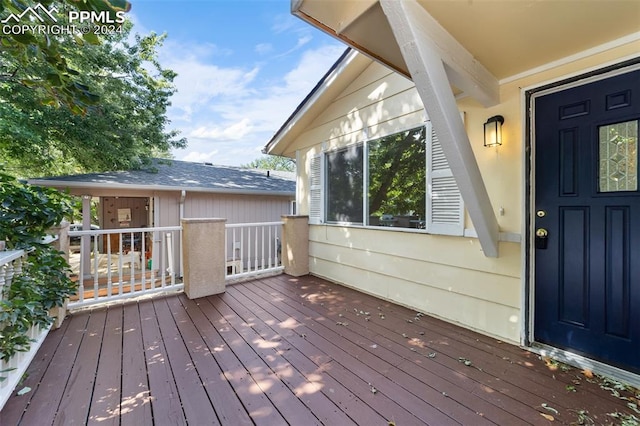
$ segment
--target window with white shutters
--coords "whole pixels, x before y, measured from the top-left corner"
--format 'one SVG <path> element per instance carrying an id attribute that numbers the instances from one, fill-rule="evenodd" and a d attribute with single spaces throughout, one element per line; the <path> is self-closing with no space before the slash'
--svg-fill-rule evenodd
<path id="1" fill-rule="evenodd" d="M 417 127 L 369 141 L 367 150 L 360 144 L 312 157 L 310 161 L 309 186 L 310 190 L 309 222 L 313 224 L 332 223 L 400 228 L 426 229 L 427 233 L 464 236 L 464 202 L 440 143 L 431 123 L 427 122 L 424 127 Z"/>
<path id="2" fill-rule="evenodd" d="M 427 125 L 427 212 L 427 219 L 426 228 L 429 233 L 449 235 L 464 235 L 464 203 L 458 187 L 456 183 L 437 136 L 433 130 L 430 121 Z"/>

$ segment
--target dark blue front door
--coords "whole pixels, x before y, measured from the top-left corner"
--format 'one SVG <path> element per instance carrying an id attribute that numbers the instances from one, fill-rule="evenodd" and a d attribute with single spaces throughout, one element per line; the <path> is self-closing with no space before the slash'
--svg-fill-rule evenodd
<path id="1" fill-rule="evenodd" d="M 535 228 L 534 337 L 536 341 L 584 355 L 635 372 L 640 373 L 640 192 L 638 182 L 638 123 L 640 119 L 640 70 L 635 70 L 534 98 L 535 186 L 534 190 Z"/>

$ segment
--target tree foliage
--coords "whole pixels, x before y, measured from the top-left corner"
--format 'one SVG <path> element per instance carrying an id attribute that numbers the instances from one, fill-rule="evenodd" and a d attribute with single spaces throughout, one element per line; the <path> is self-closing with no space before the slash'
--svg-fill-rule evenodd
<path id="1" fill-rule="evenodd" d="M 241 167 L 246 168 L 254 168 L 267 170 L 282 171 L 287 171 L 294 172 L 296 169 L 296 165 L 295 160 L 286 157 L 271 155 L 266 155 L 256 159 L 249 163 L 241 166 Z"/>
<path id="2" fill-rule="evenodd" d="M 98 98 L 81 80 L 79 71 L 69 64 L 65 54 L 70 40 L 80 47 L 86 43 L 99 44 L 100 40 L 92 31 L 86 33 L 78 32 L 68 37 L 61 37 L 46 32 L 20 31 L 3 31 L 1 47 L 3 55 L 10 56 L 20 68 L 2 70 L 9 73 L 2 76 L 20 79 L 21 83 L 37 89 L 46 96 L 47 104 L 64 104 L 77 113 L 83 112 L 87 106 L 95 103 Z M 116 12 L 129 11 L 131 6 L 127 0 L 42 0 L 37 3 L 29 0 L 2 0 L 0 4 L 0 13 L 3 18 L 10 14 L 23 17 L 19 23 L 52 24 L 51 22 L 34 22 L 31 15 L 22 16 L 30 8 L 43 7 L 50 11 L 55 7 L 58 11 L 65 12 L 71 8 L 83 11 L 106 12 L 113 16 Z M 47 73 L 43 75 L 32 69 L 34 65 L 45 65 Z M 59 13 L 57 17 L 62 25 L 66 24 L 63 18 L 64 13 Z M 9 21 L 5 26 L 11 26 L 14 22 Z"/>
<path id="3" fill-rule="evenodd" d="M 0 161 L 16 174 L 23 176 L 36 176 L 88 171 L 117 170 L 141 167 L 150 157 L 164 156 L 172 148 L 185 146 L 186 140 L 178 138 L 177 132 L 166 130 L 169 124 L 166 112 L 175 89 L 173 83 L 176 73 L 159 65 L 157 51 L 166 36 L 152 33 L 145 36 L 131 35 L 132 25 L 128 21 L 96 36 L 81 37 L 76 34 L 65 34 L 54 36 L 37 34 L 28 40 L 31 44 L 22 44 L 20 40 L 2 40 L 0 63 Z M 100 9 L 110 3 L 105 0 L 68 0 L 44 2 L 49 6 L 58 5 L 58 10 L 65 11 L 70 5 Z M 67 18 L 64 12 L 59 12 L 58 23 L 62 25 Z M 2 0 L 3 5 L 16 2 Z"/>
<path id="4" fill-rule="evenodd" d="M 426 162 L 425 127 L 420 127 L 410 131 L 398 133 L 378 140 L 370 144 L 369 150 L 369 215 L 393 214 L 414 214 L 424 218 L 426 206 Z"/>
<path id="5" fill-rule="evenodd" d="M 31 341 L 27 333 L 32 324 L 44 326 L 52 321 L 47 312 L 50 308 L 63 305 L 65 299 L 75 292 L 75 284 L 68 278 L 69 267 L 61 252 L 56 251 L 52 245 L 44 243 L 43 239 L 50 228 L 60 223 L 71 210 L 71 201 L 69 197 L 53 189 L 22 184 L 4 173 L 0 173 L 0 240 L 6 240 L 8 249 L 22 249 L 29 252 L 27 260 L 22 267 L 22 273 L 14 276 L 10 286 L 3 290 L 3 296 L 0 301 L 0 359 L 6 360 L 12 357 L 16 352 L 28 350 Z"/>

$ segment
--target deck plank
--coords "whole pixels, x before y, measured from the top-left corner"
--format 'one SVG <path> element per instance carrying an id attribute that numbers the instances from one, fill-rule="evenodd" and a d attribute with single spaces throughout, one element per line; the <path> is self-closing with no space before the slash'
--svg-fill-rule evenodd
<path id="1" fill-rule="evenodd" d="M 122 361 L 122 393 L 120 405 L 121 421 L 122 426 L 130 425 L 134 426 L 152 423 L 151 401 L 142 338 L 141 322 L 138 304 L 129 304 L 124 307 Z"/>
<path id="2" fill-rule="evenodd" d="M 327 349 L 334 360 L 364 379 L 372 386 L 381 394 L 387 395 L 409 412 L 427 424 L 488 424 L 488 422 L 476 413 L 471 411 L 446 395 L 427 386 L 411 387 L 408 381 L 393 380 L 393 374 L 404 374 L 406 380 L 410 378 L 406 373 L 401 373 L 391 364 L 380 359 L 344 336 L 350 333 L 348 329 L 350 323 L 343 317 L 339 317 L 340 321 L 333 321 L 323 318 L 317 322 L 312 334 L 307 334 L 307 340 L 316 341 Z M 299 310 L 287 304 L 285 298 L 279 298 L 279 306 L 287 315 L 299 321 L 303 321 L 315 312 L 301 305 Z M 256 292 L 262 291 L 265 287 L 259 287 Z M 423 400 L 416 395 L 426 395 Z M 269 292 L 265 291 L 264 296 L 268 298 Z"/>
<path id="3" fill-rule="evenodd" d="M 273 404 L 259 388 L 253 378 L 231 349 L 224 336 L 228 332 L 228 328 L 221 320 L 214 308 L 209 303 L 203 303 L 204 298 L 197 301 L 189 300 L 186 305 L 194 324 L 211 350 L 225 375 L 226 379 L 232 386 L 252 420 L 256 425 L 269 425 L 286 423 L 284 419 Z"/>
<path id="4" fill-rule="evenodd" d="M 293 346 L 302 351 L 311 359 L 315 359 L 319 352 L 325 355 L 321 357 L 322 361 L 319 366 L 322 372 L 330 375 L 350 389 L 356 396 L 376 411 L 388 421 L 400 424 L 414 424 L 419 423 L 419 419 L 409 410 L 402 406 L 395 395 L 389 395 L 382 392 L 372 392 L 371 387 L 379 388 L 375 379 L 381 376 L 367 366 L 361 366 L 364 372 L 340 362 L 341 355 L 350 356 L 339 348 L 343 342 L 335 336 L 325 339 L 316 332 L 316 328 L 325 327 L 310 321 L 297 322 L 288 312 L 280 309 L 279 300 L 272 300 L 268 296 L 266 299 L 257 286 L 250 291 L 252 300 L 257 303 L 270 302 L 274 305 L 268 307 L 270 313 L 277 319 L 280 332 L 284 334 L 289 329 L 295 328 L 298 337 L 292 336 L 290 342 Z"/>
<path id="5" fill-rule="evenodd" d="M 122 306 L 113 306 L 108 309 L 100 353 L 92 401 L 87 422 L 88 425 L 119 425 L 120 418 L 121 384 L 122 360 L 122 334 L 123 312 Z"/>
<path id="6" fill-rule="evenodd" d="M 261 323 L 251 325 L 265 341 L 277 341 L 284 338 L 290 344 L 286 349 L 281 351 L 281 355 L 286 359 L 312 383 L 316 383 L 320 390 L 349 416 L 357 424 L 384 424 L 388 420 L 364 402 L 339 381 L 323 370 L 323 366 L 331 361 L 330 357 L 304 340 L 304 336 L 290 329 L 277 327 L 279 322 L 265 307 L 256 303 L 249 297 L 245 295 L 244 287 L 238 286 L 228 288 L 227 292 L 237 303 L 227 302 L 232 304 L 237 312 L 242 310 L 255 315 L 261 319 Z"/>
<path id="7" fill-rule="evenodd" d="M 142 341 L 146 363 L 148 380 L 152 403 L 152 414 L 158 425 L 164 422 L 173 425 L 186 425 L 187 423 L 182 407 L 172 369 L 168 359 L 167 352 L 163 342 L 153 301 L 147 300 L 138 304 L 140 313 L 142 332 Z"/>
<path id="8" fill-rule="evenodd" d="M 88 316 L 72 317 L 58 348 L 54 354 L 51 362 L 34 393 L 25 412 L 20 424 L 30 425 L 51 424 L 57 412 L 63 392 L 69 381 L 69 376 L 76 358 L 88 321 Z"/>
<path id="9" fill-rule="evenodd" d="M 203 387 L 199 376 L 176 324 L 175 320 L 165 298 L 159 298 L 154 301 L 154 305 L 167 354 L 167 358 L 171 366 L 187 423 L 199 425 L 208 425 L 219 424 L 215 411 Z"/>
<path id="10" fill-rule="evenodd" d="M 253 425 L 251 419 L 230 385 L 226 380 L 223 372 L 217 363 L 211 351 L 216 348 L 209 348 L 189 316 L 188 299 L 184 296 L 166 299 L 172 311 L 181 334 L 186 344 L 195 367 L 202 380 L 205 389 L 216 413 L 221 423 L 241 425 Z"/>
<path id="11" fill-rule="evenodd" d="M 506 397 L 498 403 L 501 409 L 497 410 L 495 405 L 483 400 L 482 395 L 487 394 L 487 386 L 467 377 L 468 368 L 463 367 L 458 359 L 449 359 L 443 364 L 443 357 L 435 349 L 423 350 L 414 339 L 421 337 L 417 332 L 411 340 L 401 335 L 407 331 L 407 321 L 394 321 L 389 312 L 385 310 L 385 319 L 381 320 L 376 306 L 355 305 L 353 308 L 333 313 L 323 306 L 314 306 L 312 311 L 324 314 L 333 321 L 349 322 L 349 326 L 337 330 L 370 353 L 381 358 L 390 364 L 401 368 L 410 377 L 398 377 L 397 381 L 408 384 L 417 378 L 437 391 L 459 402 L 490 420 L 502 424 L 515 424 L 531 422 L 531 418 L 538 416 L 537 412 L 516 399 Z M 301 299 L 305 292 L 281 292 L 283 288 L 274 280 L 264 280 L 265 286 L 280 292 L 276 293 L 293 306 L 302 305 Z M 390 328 L 381 327 L 378 323 L 393 324 Z M 361 310 L 369 312 L 369 316 L 358 314 Z M 394 372 L 397 377 L 398 368 Z M 449 408 L 455 410 L 455 405 Z M 368 322 L 364 317 L 369 317 Z M 352 310 L 357 309 L 357 313 Z"/>
<path id="12" fill-rule="evenodd" d="M 18 424 L 36 391 L 41 382 L 42 378 L 53 360 L 55 352 L 58 350 L 60 344 L 71 321 L 68 320 L 63 322 L 60 328 L 56 330 L 51 330 L 34 357 L 28 369 L 28 373 L 23 381 L 18 386 L 14 392 L 14 397 L 10 398 L 4 407 L 0 412 L 0 425 L 11 425 Z M 33 390 L 21 396 L 16 395 L 16 392 L 26 387 Z"/>
<path id="13" fill-rule="evenodd" d="M 78 354 L 71 371 L 68 384 L 64 391 L 58 411 L 54 421 L 54 425 L 82 425 L 86 424 L 95 382 L 95 374 L 97 370 L 102 336 L 106 319 L 106 311 L 103 310 L 88 314 L 88 323 L 79 348 Z"/>
<path id="14" fill-rule="evenodd" d="M 307 410 L 313 413 L 324 424 L 336 424 L 345 425 L 354 424 L 352 420 L 329 399 L 322 393 L 320 384 L 310 380 L 290 363 L 285 356 L 292 349 L 289 345 L 283 348 L 283 339 L 278 336 L 271 340 L 264 338 L 257 330 L 261 328 L 261 321 L 255 314 L 236 302 L 230 297 L 224 296 L 217 297 L 224 305 L 220 304 L 218 309 L 229 320 L 245 341 L 252 345 L 262 360 L 289 389 L 307 406 Z"/>
<path id="15" fill-rule="evenodd" d="M 1 426 L 23 425 L 80 424 L 156 425 L 216 424 L 239 425 L 324 424 L 328 425 L 431 424 L 499 425 L 548 424 L 551 415 L 555 424 L 614 424 L 612 413 L 635 414 L 626 405 L 635 395 L 623 389 L 617 397 L 602 378 L 588 378 L 577 369 L 567 368 L 551 369 L 543 360 L 521 348 L 428 316 L 417 316 L 415 311 L 312 276 L 298 277 L 280 276 L 227 286 L 226 293 L 190 301 L 184 294 L 165 296 L 74 312 L 58 331 L 52 331 L 36 355 L 23 384 L 33 389 L 24 396 L 12 396 L 0 415 Z"/>

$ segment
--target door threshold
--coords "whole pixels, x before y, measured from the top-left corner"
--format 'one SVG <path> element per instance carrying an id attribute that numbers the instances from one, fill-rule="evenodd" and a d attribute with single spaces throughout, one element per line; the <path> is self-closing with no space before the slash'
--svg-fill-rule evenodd
<path id="1" fill-rule="evenodd" d="M 624 370 L 620 368 L 597 361 L 568 351 L 537 342 L 533 342 L 531 345 L 523 348 L 538 354 L 544 357 L 548 357 L 580 369 L 588 370 L 598 375 L 604 376 L 639 389 L 640 389 L 640 375 Z"/>

